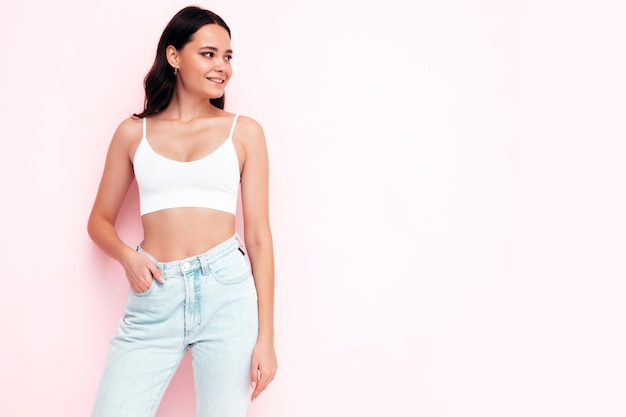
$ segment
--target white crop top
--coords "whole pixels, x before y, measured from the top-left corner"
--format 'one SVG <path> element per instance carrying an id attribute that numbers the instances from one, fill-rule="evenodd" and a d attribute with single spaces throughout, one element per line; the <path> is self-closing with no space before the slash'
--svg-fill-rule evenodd
<path id="1" fill-rule="evenodd" d="M 152 149 L 146 138 L 146 118 L 143 118 L 143 136 L 133 158 L 134 171 L 139 190 L 140 212 L 142 216 L 149 213 L 164 209 L 180 207 L 199 207 L 215 209 L 234 214 L 236 210 L 240 177 L 238 157 L 233 144 L 232 138 L 238 116 L 235 115 L 228 138 L 212 153 L 200 159 L 187 162 L 176 161 L 162 156 Z"/>

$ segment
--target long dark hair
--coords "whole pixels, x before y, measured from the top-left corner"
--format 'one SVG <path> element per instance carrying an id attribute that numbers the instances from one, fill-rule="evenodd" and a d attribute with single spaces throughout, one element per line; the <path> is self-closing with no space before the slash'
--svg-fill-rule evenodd
<path id="1" fill-rule="evenodd" d="M 221 17 L 211 11 L 194 6 L 188 6 L 176 13 L 165 28 L 158 43 L 155 60 L 150 70 L 144 79 L 145 99 L 143 112 L 134 115 L 135 117 L 142 118 L 155 114 L 167 107 L 172 99 L 176 85 L 176 76 L 173 69 L 166 59 L 166 48 L 170 45 L 179 50 L 187 44 L 195 32 L 206 24 L 216 24 L 223 27 L 231 37 L 230 29 Z M 223 97 L 210 99 L 211 104 L 221 109 L 224 108 L 225 101 Z"/>

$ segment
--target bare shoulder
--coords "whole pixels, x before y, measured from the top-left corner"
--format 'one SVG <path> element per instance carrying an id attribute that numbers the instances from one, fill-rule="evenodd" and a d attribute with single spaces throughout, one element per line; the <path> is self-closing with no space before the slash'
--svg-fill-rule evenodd
<path id="1" fill-rule="evenodd" d="M 113 141 L 123 146 L 130 146 L 137 142 L 137 141 L 141 139 L 143 126 L 142 119 L 137 118 L 133 117 L 129 117 L 121 122 L 118 126 L 113 137 Z"/>
<path id="2" fill-rule="evenodd" d="M 261 124 L 254 119 L 248 116 L 240 115 L 237 121 L 237 124 L 235 132 L 235 136 L 244 144 L 251 145 L 259 142 L 264 143 L 265 140 L 263 128 L 262 128 Z"/>
<path id="3" fill-rule="evenodd" d="M 136 150 L 140 142 L 142 137 L 143 123 L 141 118 L 129 117 L 121 122 L 118 126 L 111 140 L 109 148 L 111 155 L 126 159 L 132 160 Z"/>

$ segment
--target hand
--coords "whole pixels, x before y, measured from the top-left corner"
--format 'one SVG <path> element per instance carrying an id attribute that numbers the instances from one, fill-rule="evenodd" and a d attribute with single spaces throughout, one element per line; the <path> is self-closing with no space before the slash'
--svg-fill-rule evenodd
<path id="1" fill-rule="evenodd" d="M 252 356 L 251 373 L 251 381 L 253 390 L 251 400 L 254 401 L 265 389 L 274 378 L 277 368 L 277 360 L 274 347 L 272 342 L 259 340 L 254 348 Z"/>
<path id="2" fill-rule="evenodd" d="M 152 285 L 153 279 L 160 283 L 164 283 L 165 280 L 161 272 L 151 260 L 146 256 L 137 252 L 132 252 L 123 264 L 130 287 L 136 293 L 141 293 L 147 291 L 150 287 Z"/>

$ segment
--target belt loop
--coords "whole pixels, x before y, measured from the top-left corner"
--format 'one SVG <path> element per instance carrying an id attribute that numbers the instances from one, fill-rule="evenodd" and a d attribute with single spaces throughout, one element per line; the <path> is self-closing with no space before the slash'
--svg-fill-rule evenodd
<path id="1" fill-rule="evenodd" d="M 207 256 L 208 255 L 204 254 L 200 256 L 199 257 L 201 268 L 202 275 L 207 275 L 209 272 L 209 268 L 207 260 Z"/>

